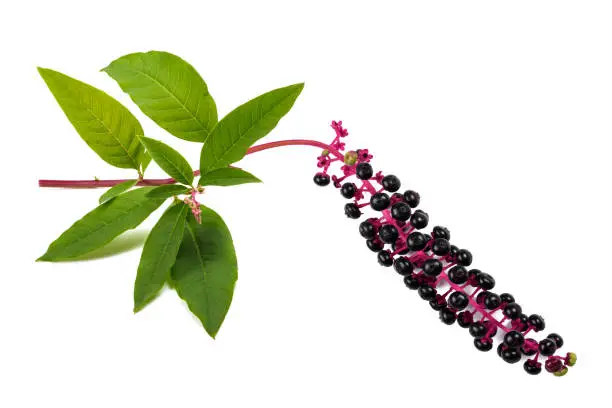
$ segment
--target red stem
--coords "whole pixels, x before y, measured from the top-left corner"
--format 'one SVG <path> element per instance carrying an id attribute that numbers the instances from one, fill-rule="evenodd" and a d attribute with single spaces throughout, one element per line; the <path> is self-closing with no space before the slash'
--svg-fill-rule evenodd
<path id="1" fill-rule="evenodd" d="M 127 181 L 129 179 L 115 179 L 113 180 L 39 180 L 39 187 L 77 188 L 94 188 L 111 187 L 117 184 Z M 324 143 L 312 140 L 298 139 L 266 143 L 248 148 L 246 155 L 269 149 L 278 147 L 294 145 L 301 145 L 317 147 L 328 150 L 332 154 L 340 159 L 344 159 L 344 155 L 334 148 Z M 138 186 L 155 186 L 175 183 L 174 178 L 167 178 L 165 179 L 144 179 L 138 182 Z M 199 170 L 195 170 L 194 175 L 197 176 L 200 174 Z"/>

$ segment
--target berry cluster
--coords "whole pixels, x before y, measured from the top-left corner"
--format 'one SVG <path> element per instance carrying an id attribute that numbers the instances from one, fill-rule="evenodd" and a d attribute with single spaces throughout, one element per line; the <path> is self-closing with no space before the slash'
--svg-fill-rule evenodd
<path id="1" fill-rule="evenodd" d="M 406 286 L 413 290 L 435 310 L 444 324 L 451 325 L 456 322 L 460 327 L 468 329 L 475 347 L 481 351 L 490 351 L 499 332 L 498 355 L 505 361 L 512 364 L 521 361 L 523 355 L 530 357 L 522 364 L 527 373 L 535 375 L 542 371 L 542 358 L 546 370 L 557 376 L 563 376 L 576 361 L 575 353 L 555 354 L 563 345 L 563 338 L 556 333 L 552 333 L 538 341 L 532 335 L 543 331 L 545 327 L 544 319 L 536 314 L 526 315 L 510 293 L 493 293 L 496 282 L 490 274 L 471 268 L 472 260 L 471 252 L 450 243 L 450 231 L 445 227 L 435 226 L 430 233 L 421 232 L 429 225 L 429 215 L 418 207 L 420 200 L 419 194 L 411 189 L 400 193 L 401 183 L 397 176 L 375 173 L 370 163 L 372 157 L 366 149 L 345 152 L 344 158 L 330 157 L 329 151 L 323 151 L 318 160 L 318 166 L 321 170 L 314 176 L 314 182 L 320 186 L 334 185 L 343 197 L 350 200 L 344 207 L 345 215 L 352 219 L 360 219 L 367 206 L 376 212 L 376 216 L 365 219 L 359 226 L 359 232 L 370 250 L 377 253 L 378 264 L 392 268 L 403 277 Z M 340 122 L 331 122 L 336 135 L 330 146 L 339 151 L 344 151 L 345 144 L 340 141 L 349 134 Z M 329 175 L 329 168 L 336 162 L 341 163 L 341 176 Z"/>

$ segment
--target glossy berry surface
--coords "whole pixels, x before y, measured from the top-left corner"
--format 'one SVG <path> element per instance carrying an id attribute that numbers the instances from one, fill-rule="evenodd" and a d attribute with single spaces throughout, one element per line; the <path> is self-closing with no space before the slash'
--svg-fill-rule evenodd
<path id="1" fill-rule="evenodd" d="M 435 289 L 429 286 L 421 286 L 418 290 L 418 292 L 421 298 L 425 300 L 430 301 L 434 299 L 437 293 Z"/>
<path id="2" fill-rule="evenodd" d="M 377 254 L 378 263 L 383 266 L 388 267 L 392 266 L 393 264 L 393 259 L 389 251 L 387 250 L 382 250 Z"/>
<path id="3" fill-rule="evenodd" d="M 461 311 L 457 316 L 457 322 L 460 327 L 465 328 L 469 328 L 470 326 L 473 322 L 473 315 L 471 312 L 467 311 Z"/>
<path id="4" fill-rule="evenodd" d="M 395 242 L 398 238 L 399 234 L 397 228 L 394 226 L 389 224 L 385 224 L 380 228 L 379 232 L 379 236 L 381 240 L 385 243 L 391 244 Z"/>
<path id="5" fill-rule="evenodd" d="M 391 214 L 394 219 L 400 221 L 406 221 L 410 218 L 411 214 L 411 208 L 407 203 L 403 202 L 399 202 L 392 205 L 391 210 Z"/>
<path id="6" fill-rule="evenodd" d="M 484 290 L 488 290 L 493 289 L 495 285 L 495 281 L 492 276 L 486 273 L 480 273 L 477 279 L 478 286 Z"/>
<path id="7" fill-rule="evenodd" d="M 382 180 L 382 185 L 385 190 L 390 192 L 394 192 L 398 191 L 401 186 L 401 182 L 400 182 L 399 178 L 394 175 L 386 175 Z"/>
<path id="8" fill-rule="evenodd" d="M 489 310 L 491 310 L 495 309 L 501 305 L 501 301 L 500 296 L 496 294 L 491 292 L 487 292 L 483 302 L 484 306 Z"/>
<path id="9" fill-rule="evenodd" d="M 468 306 L 469 302 L 469 298 L 468 297 L 465 293 L 461 292 L 453 292 L 449 297 L 448 302 L 451 307 L 459 311 L 464 309 Z"/>
<path id="10" fill-rule="evenodd" d="M 382 211 L 388 208 L 390 204 L 390 200 L 389 196 L 385 193 L 376 193 L 371 197 L 370 201 L 370 205 L 374 210 L 378 211 Z"/>
<path id="11" fill-rule="evenodd" d="M 438 276 L 441 272 L 443 267 L 442 262 L 436 259 L 427 259 L 423 264 L 422 268 L 424 273 L 429 276 L 434 276 L 432 277 Z"/>
<path id="12" fill-rule="evenodd" d="M 508 293 L 502 293 L 500 296 L 501 301 L 504 303 L 510 303 L 515 302 L 515 297 Z"/>
<path id="13" fill-rule="evenodd" d="M 471 252 L 465 249 L 460 249 L 457 254 L 456 257 L 457 263 L 463 266 L 470 266 L 472 263 L 472 256 Z"/>
<path id="14" fill-rule="evenodd" d="M 372 223 L 368 220 L 366 220 L 361 223 L 359 227 L 359 232 L 362 237 L 367 239 L 371 239 L 375 237 L 376 235 L 376 229 Z"/>
<path id="15" fill-rule="evenodd" d="M 492 349 L 493 345 L 492 341 L 490 340 L 480 338 L 476 338 L 475 340 L 474 338 L 474 344 L 477 349 L 484 352 L 489 351 Z"/>
<path id="16" fill-rule="evenodd" d="M 524 336 L 519 332 L 515 330 L 509 332 L 504 335 L 504 342 L 508 347 L 515 348 L 521 347 L 524 343 Z"/>
<path id="17" fill-rule="evenodd" d="M 547 338 L 540 340 L 538 348 L 540 352 L 543 356 L 550 356 L 554 354 L 557 348 L 555 342 L 551 339 Z"/>
<path id="18" fill-rule="evenodd" d="M 343 184 L 340 190 L 341 195 L 345 198 L 350 199 L 354 197 L 357 190 L 356 185 L 353 183 L 347 183 Z"/>
<path id="19" fill-rule="evenodd" d="M 487 330 L 486 326 L 483 323 L 479 322 L 473 322 L 469 327 L 469 334 L 476 338 L 480 338 L 484 336 L 486 334 Z"/>
<path id="20" fill-rule="evenodd" d="M 322 173 L 318 173 L 314 176 L 313 180 L 316 185 L 321 186 L 326 186 L 330 184 L 330 179 L 329 175 Z"/>
<path id="21" fill-rule="evenodd" d="M 372 166 L 368 163 L 364 162 L 360 163 L 356 166 L 356 174 L 358 178 L 362 180 L 366 180 L 370 179 L 373 175 L 373 170 Z"/>
<path id="22" fill-rule="evenodd" d="M 545 324 L 544 320 L 541 316 L 536 314 L 533 314 L 529 316 L 528 320 L 530 325 L 533 327 L 534 331 L 538 332 L 544 330 L 545 326 Z"/>
<path id="23" fill-rule="evenodd" d="M 557 349 L 562 347 L 564 343 L 564 342 L 561 336 L 555 333 L 551 333 L 546 337 L 554 341 L 557 348 Z"/>
<path id="24" fill-rule="evenodd" d="M 374 252 L 378 252 L 383 249 L 384 245 L 379 239 L 375 238 L 376 239 L 370 239 L 366 241 L 366 244 L 369 249 Z"/>
<path id="25" fill-rule="evenodd" d="M 344 208 L 345 214 L 348 218 L 355 219 L 357 219 L 361 216 L 361 212 L 357 205 L 353 203 L 347 203 Z"/>
<path id="26" fill-rule="evenodd" d="M 439 256 L 443 256 L 447 255 L 450 251 L 450 244 L 448 240 L 444 238 L 435 238 L 432 245 L 432 251 L 435 255 Z"/>
<path id="27" fill-rule="evenodd" d="M 440 295 L 436 295 L 434 299 L 429 302 L 430 306 L 433 310 L 439 311 L 443 309 L 447 306 L 447 303 L 445 299 Z"/>
<path id="28" fill-rule="evenodd" d="M 535 375 L 539 374 L 542 370 L 541 365 L 541 363 L 532 361 L 533 360 L 526 360 L 523 366 L 525 371 L 529 374 L 531 375 Z"/>
<path id="29" fill-rule="evenodd" d="M 504 361 L 508 363 L 512 364 L 516 363 L 520 361 L 522 357 L 521 353 L 517 348 L 513 348 L 509 347 L 511 348 L 505 348 L 507 349 L 501 351 L 501 356 Z"/>
<path id="30" fill-rule="evenodd" d="M 450 281 L 454 283 L 459 285 L 464 283 L 467 281 L 468 277 L 468 272 L 465 267 L 459 266 L 454 266 L 449 270 L 448 275 Z"/>
<path id="31" fill-rule="evenodd" d="M 439 238 L 443 239 L 450 240 L 450 231 L 445 227 L 439 226 L 435 226 L 432 230 L 432 234 L 433 238 Z"/>
<path id="32" fill-rule="evenodd" d="M 453 324 L 456 320 L 457 318 L 455 312 L 447 308 L 444 308 L 440 310 L 439 315 L 441 321 L 446 324 L 449 325 Z"/>
<path id="33" fill-rule="evenodd" d="M 415 227 L 417 229 L 422 229 L 428 226 L 429 218 L 428 214 L 421 210 L 416 210 L 412 215 L 410 219 L 410 221 L 411 225 Z"/>
<path id="34" fill-rule="evenodd" d="M 504 307 L 503 314 L 508 318 L 512 319 L 516 318 L 520 316 L 522 312 L 522 308 L 516 303 L 513 302 L 508 304 Z"/>
<path id="35" fill-rule="evenodd" d="M 404 283 L 409 289 L 414 290 L 418 289 L 420 286 L 418 279 L 411 274 L 404 276 Z"/>
<path id="36" fill-rule="evenodd" d="M 408 275 L 412 273 L 414 268 L 412 263 L 405 257 L 402 256 L 395 259 L 394 263 L 394 267 L 395 271 L 401 275 L 405 275 L 404 276 Z"/>
<path id="37" fill-rule="evenodd" d="M 412 190 L 408 190 L 404 192 L 404 198 L 406 202 L 410 207 L 415 208 L 419 205 L 420 201 L 420 195 L 416 192 Z"/>
<path id="38" fill-rule="evenodd" d="M 414 251 L 418 251 L 424 249 L 427 243 L 426 237 L 421 233 L 417 231 L 410 233 L 407 239 L 407 245 L 410 250 Z"/>

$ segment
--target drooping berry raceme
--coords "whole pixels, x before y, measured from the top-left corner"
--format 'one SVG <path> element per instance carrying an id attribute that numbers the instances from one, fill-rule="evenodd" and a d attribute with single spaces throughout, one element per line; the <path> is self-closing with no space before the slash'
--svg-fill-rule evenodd
<path id="1" fill-rule="evenodd" d="M 422 232 L 429 224 L 429 215 L 418 207 L 422 197 L 410 188 L 400 192 L 402 184 L 397 176 L 375 171 L 370 162 L 373 157 L 366 148 L 344 153 L 344 159 L 330 156 L 328 151 L 324 151 L 318 159 L 319 172 L 315 174 L 314 181 L 319 187 L 332 183 L 349 202 L 345 204 L 345 215 L 352 219 L 362 219 L 365 211 L 371 212 L 370 218 L 362 220 L 358 228 L 369 249 L 376 253 L 379 264 L 394 270 L 402 277 L 406 286 L 413 290 L 437 312 L 440 320 L 447 325 L 457 324 L 463 328 L 467 328 L 477 350 L 490 351 L 497 341 L 496 352 L 506 363 L 515 364 L 527 356 L 522 368 L 529 374 L 536 375 L 542 371 L 542 367 L 556 376 L 563 376 L 576 361 L 575 353 L 558 353 L 564 342 L 561 336 L 555 333 L 536 339 L 533 334 L 545 330 L 545 320 L 538 314 L 526 315 L 512 294 L 492 292 L 497 283 L 491 275 L 471 267 L 473 257 L 470 251 L 452 244 L 450 231 L 446 227 L 434 226 L 430 234 Z M 331 123 L 337 135 L 329 146 L 343 153 L 345 145 L 341 140 L 349 134 L 340 121 Z M 339 165 L 340 174 L 330 175 L 330 170 L 335 164 Z"/>

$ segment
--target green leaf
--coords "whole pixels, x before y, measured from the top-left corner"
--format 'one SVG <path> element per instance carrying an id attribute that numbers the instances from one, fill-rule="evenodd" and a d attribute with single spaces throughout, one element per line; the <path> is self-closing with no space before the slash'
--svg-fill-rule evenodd
<path id="1" fill-rule="evenodd" d="M 37 260 L 42 261 L 65 261 L 86 254 L 105 245 L 127 230 L 135 228 L 163 203 L 165 199 L 153 199 L 146 196 L 153 187 L 144 187 L 135 190 L 129 191 L 97 207 L 75 223 L 50 245 L 46 253 Z"/>
<path id="2" fill-rule="evenodd" d="M 205 82 L 191 65 L 177 56 L 166 52 L 152 51 L 145 53 L 133 53 L 119 58 L 102 70 L 117 81 L 122 90 L 127 93 L 143 112 L 161 127 L 175 136 L 189 141 L 204 142 L 217 122 L 217 112 L 215 103 L 209 92 Z"/>
<path id="3" fill-rule="evenodd" d="M 102 204 L 112 199 L 126 191 L 130 189 L 138 183 L 138 180 L 130 180 L 123 182 L 116 185 L 107 190 L 99 199 L 99 204 Z"/>
<path id="4" fill-rule="evenodd" d="M 298 84 L 274 90 L 259 96 L 235 109 L 222 119 L 216 126 L 203 147 L 200 160 L 200 169 L 202 175 L 216 169 L 225 167 L 243 158 L 250 146 L 258 140 L 267 135 L 277 124 L 282 117 L 290 110 L 303 88 L 303 84 Z"/>
<path id="5" fill-rule="evenodd" d="M 123 105 L 103 91 L 51 69 L 37 68 L 40 74 L 62 109 L 81 137 L 105 162 L 117 167 L 139 169 L 146 156 L 145 150 L 136 136 L 143 133 L 140 123 Z"/>
<path id="6" fill-rule="evenodd" d="M 145 243 L 141 256 L 134 288 L 134 313 L 138 312 L 154 299 L 170 276 L 171 269 L 176 259 L 177 253 L 181 244 L 185 229 L 185 223 L 189 208 L 185 203 L 178 203 L 171 206 L 163 215 L 151 231 Z"/>
<path id="7" fill-rule="evenodd" d="M 193 170 L 185 158 L 176 150 L 160 141 L 142 136 L 140 138 L 142 143 L 146 148 L 148 152 L 156 163 L 169 175 L 178 181 L 182 183 L 190 185 L 194 180 Z"/>
<path id="8" fill-rule="evenodd" d="M 202 206 L 202 221 L 200 225 L 193 217 L 188 217 L 186 224 L 184 236 L 171 275 L 175 289 L 179 295 L 187 304 L 189 308 L 199 319 L 210 336 L 214 338 L 224 320 L 232 300 L 235 283 L 237 279 L 237 260 L 230 232 L 220 216 L 209 208 Z"/>
<path id="9" fill-rule="evenodd" d="M 192 188 L 175 184 L 170 184 L 168 185 L 163 185 L 153 188 L 147 195 L 147 197 L 152 198 L 166 199 L 180 194 L 187 194 Z"/>
<path id="10" fill-rule="evenodd" d="M 223 168 L 211 171 L 200 178 L 198 184 L 202 186 L 210 185 L 221 186 L 230 186 L 248 183 L 256 183 L 262 181 L 250 173 L 249 173 L 239 168 L 231 167 Z"/>

